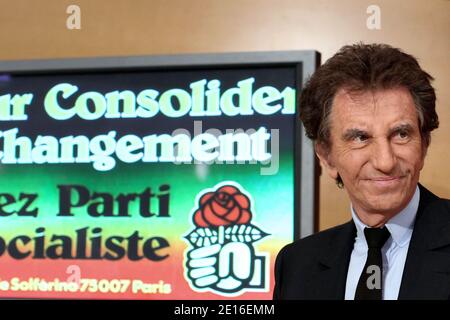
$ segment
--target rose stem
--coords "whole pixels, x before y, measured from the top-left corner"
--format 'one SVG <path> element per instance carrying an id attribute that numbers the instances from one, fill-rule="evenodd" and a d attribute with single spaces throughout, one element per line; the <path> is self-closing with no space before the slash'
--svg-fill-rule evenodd
<path id="1" fill-rule="evenodd" d="M 218 242 L 219 244 L 223 244 L 224 242 L 224 226 L 219 226 L 218 229 Z"/>

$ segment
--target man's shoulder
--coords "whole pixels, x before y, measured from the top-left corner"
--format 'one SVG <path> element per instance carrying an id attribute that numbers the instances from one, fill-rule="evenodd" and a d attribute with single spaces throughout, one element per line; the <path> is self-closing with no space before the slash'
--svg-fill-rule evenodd
<path id="1" fill-rule="evenodd" d="M 438 197 L 438 198 L 433 201 L 429 203 L 427 208 L 433 210 L 439 210 L 448 213 L 450 213 L 450 199 L 447 199 Z"/>
<path id="2" fill-rule="evenodd" d="M 298 259 L 306 255 L 307 256 L 311 257 L 321 253 L 329 248 L 331 244 L 338 240 L 342 237 L 345 237 L 348 232 L 354 228 L 353 222 L 349 220 L 349 222 L 330 228 L 295 241 L 285 246 L 281 251 L 285 257 L 289 259 L 289 257 L 293 258 Z"/>
<path id="3" fill-rule="evenodd" d="M 421 198 L 419 206 L 419 211 L 424 211 L 431 212 L 434 214 L 429 218 L 438 221 L 442 219 L 447 220 L 449 219 L 450 211 L 450 199 L 441 198 L 430 191 L 421 185 L 420 184 Z"/>

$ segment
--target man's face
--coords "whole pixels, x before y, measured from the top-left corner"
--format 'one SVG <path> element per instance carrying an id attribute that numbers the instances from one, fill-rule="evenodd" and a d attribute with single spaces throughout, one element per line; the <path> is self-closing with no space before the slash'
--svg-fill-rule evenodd
<path id="1" fill-rule="evenodd" d="M 420 133 L 418 115 L 412 98 L 409 92 L 403 88 L 399 88 L 356 94 L 350 94 L 343 90 L 339 90 L 334 99 L 330 119 L 330 133 L 331 149 L 327 152 L 318 147 L 318 155 L 322 163 L 327 169 L 332 178 L 341 177 L 354 207 L 359 217 L 366 217 L 368 221 L 376 216 L 389 218 L 404 208 L 413 196 L 419 177 L 419 173 L 423 166 L 426 149 Z M 381 221 L 376 218 L 370 221 Z"/>

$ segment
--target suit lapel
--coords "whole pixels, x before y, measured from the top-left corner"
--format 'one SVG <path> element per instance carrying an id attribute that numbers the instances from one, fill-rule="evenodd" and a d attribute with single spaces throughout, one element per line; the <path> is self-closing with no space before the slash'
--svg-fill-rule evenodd
<path id="1" fill-rule="evenodd" d="M 330 242 L 319 257 L 317 273 L 315 273 L 311 279 L 309 288 L 314 292 L 313 295 L 316 299 L 344 299 L 345 295 L 345 288 L 348 268 L 356 234 L 356 229 L 352 220 L 342 226 L 342 229 L 330 238 Z"/>
<path id="2" fill-rule="evenodd" d="M 445 207 L 445 202 L 440 199 L 423 187 L 419 185 L 420 189 L 420 201 L 413 233 L 410 244 L 403 274 L 401 286 L 399 294 L 399 299 L 450 299 L 450 216 L 448 207 Z"/>

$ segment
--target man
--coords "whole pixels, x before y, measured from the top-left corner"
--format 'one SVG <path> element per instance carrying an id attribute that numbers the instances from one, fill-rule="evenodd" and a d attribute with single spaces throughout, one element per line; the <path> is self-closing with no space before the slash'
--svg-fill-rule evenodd
<path id="1" fill-rule="evenodd" d="M 421 69 L 414 57 L 387 45 L 375 44 L 371 45 L 358 44 L 344 47 L 316 71 L 300 94 L 300 115 L 308 137 L 314 141 L 316 153 L 322 166 L 341 188 L 345 188 L 351 201 L 352 221 L 289 244 L 280 251 L 276 261 L 274 299 L 450 299 L 450 201 L 441 199 L 419 184 L 419 177 L 430 141 L 430 132 L 438 127 L 438 117 L 435 111 L 435 92 L 430 83 L 432 77 Z"/>

